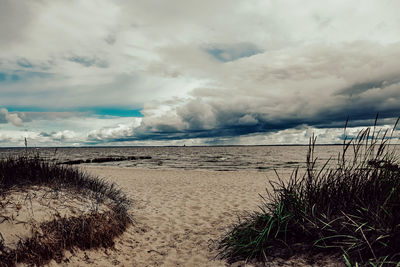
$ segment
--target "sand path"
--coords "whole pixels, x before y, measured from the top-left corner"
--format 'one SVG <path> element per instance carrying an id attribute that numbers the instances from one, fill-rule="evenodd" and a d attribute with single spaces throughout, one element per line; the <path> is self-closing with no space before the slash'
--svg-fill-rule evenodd
<path id="1" fill-rule="evenodd" d="M 64 264 L 80 266 L 89 264 L 99 266 L 226 266 L 226 262 L 216 259 L 215 242 L 237 218 L 243 211 L 256 209 L 261 199 L 258 194 L 264 194 L 268 179 L 265 173 L 257 172 L 223 172 L 201 171 L 165 170 L 149 170 L 129 168 L 101 167 L 85 167 L 87 171 L 93 174 L 117 183 L 134 201 L 132 212 L 135 222 L 121 238 L 116 241 L 115 250 L 108 250 L 80 252 L 73 255 L 67 255 L 68 259 Z"/>
<path id="2" fill-rule="evenodd" d="M 256 210 L 261 202 L 260 194 L 265 195 L 265 187 L 269 186 L 268 179 L 276 179 L 275 173 L 251 172 L 245 172 L 239 171 L 231 172 L 171 170 L 152 170 L 129 168 L 107 167 L 90 167 L 83 168 L 90 173 L 118 184 L 133 199 L 133 206 L 131 212 L 135 222 L 120 238 L 116 239 L 115 249 L 107 249 L 83 251 L 77 251 L 72 254 L 67 251 L 65 260 L 61 265 L 70 266 L 196 266 L 228 266 L 227 262 L 216 259 L 216 241 L 228 230 L 230 225 L 237 221 L 237 216 L 247 211 Z M 266 266 L 309 266 L 304 259 L 294 258 L 284 262 L 267 263 Z M 329 261 L 312 266 L 344 266 Z M 232 264 L 236 267 L 253 265 L 246 265 L 242 262 Z M 55 266 L 60 266 L 53 261 L 48 265 Z M 282 176 L 290 175 L 287 173 Z"/>

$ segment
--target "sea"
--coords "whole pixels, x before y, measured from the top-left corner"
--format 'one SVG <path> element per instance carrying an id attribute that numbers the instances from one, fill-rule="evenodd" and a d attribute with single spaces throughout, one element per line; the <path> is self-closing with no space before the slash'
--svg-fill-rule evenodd
<path id="1" fill-rule="evenodd" d="M 274 170 L 278 171 L 283 170 L 287 171 L 298 168 L 302 169 L 306 167 L 307 154 L 309 150 L 309 146 L 299 145 L 280 145 L 278 146 L 200 146 L 162 147 L 73 147 L 47 148 L 0 148 L 0 157 L 8 157 L 14 155 L 27 153 L 37 155 L 42 159 L 59 163 L 70 164 L 130 167 L 138 168 L 157 169 L 211 170 L 218 171 L 243 171 L 247 170 L 264 172 Z M 341 145 L 318 145 L 314 147 L 314 157 L 317 158 L 316 166 L 321 166 L 328 160 L 335 162 L 343 148 Z"/>

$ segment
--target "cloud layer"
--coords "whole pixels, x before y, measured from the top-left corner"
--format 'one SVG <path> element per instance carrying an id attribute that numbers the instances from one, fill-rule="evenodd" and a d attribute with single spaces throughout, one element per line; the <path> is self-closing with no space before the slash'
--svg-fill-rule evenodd
<path id="1" fill-rule="evenodd" d="M 188 1 L 176 0 L 165 2 L 151 1 L 23 1 L 1 0 L 0 19 L 0 71 L 0 138 L 4 145 L 19 145 L 26 135 L 39 145 L 154 144 L 215 144 L 220 143 L 235 144 L 295 143 L 304 142 L 305 130 L 320 132 L 326 142 L 339 142 L 340 136 L 339 129 L 349 115 L 353 127 L 370 125 L 376 114 L 380 114 L 382 125 L 391 124 L 400 113 L 400 39 L 399 3 L 395 1 L 337 1 L 327 4 L 320 1 L 273 1 Z"/>

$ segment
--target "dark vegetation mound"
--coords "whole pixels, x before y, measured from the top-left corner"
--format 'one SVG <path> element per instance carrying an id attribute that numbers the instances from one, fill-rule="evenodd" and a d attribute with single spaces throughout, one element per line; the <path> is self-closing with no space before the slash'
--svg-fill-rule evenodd
<path id="1" fill-rule="evenodd" d="M 329 160 L 320 168 L 316 168 L 317 158 L 313 157 L 316 138 L 311 137 L 307 159 L 307 168 L 304 175 L 299 175 L 299 169 L 295 170 L 287 182 L 279 178 L 279 182 L 271 183 L 273 190 L 269 191 L 261 206 L 261 211 L 252 213 L 239 221 L 223 238 L 220 243 L 220 255 L 232 262 L 240 260 L 254 260 L 267 261 L 276 257 L 284 258 L 296 255 L 314 255 L 322 253 L 341 257 L 347 266 L 400 266 L 400 170 L 395 153 L 395 145 L 389 145 L 398 121 L 391 132 L 371 128 L 364 129 L 355 137 L 349 140 L 345 138 L 342 151 L 336 160 Z"/>
<path id="2" fill-rule="evenodd" d="M 114 184 L 110 184 L 103 180 L 89 175 L 75 168 L 68 166 L 43 161 L 37 156 L 24 155 L 0 160 L 0 197 L 5 198 L 11 189 L 21 188 L 28 188 L 34 186 L 45 186 L 57 190 L 65 189 L 74 194 L 80 194 L 95 199 L 97 203 L 105 203 L 110 209 L 102 213 L 96 211 L 76 217 L 57 217 L 50 221 L 42 222 L 33 232 L 31 237 L 20 242 L 16 249 L 7 248 L 0 239 L 0 266 L 12 266 L 21 262 L 31 265 L 42 265 L 53 259 L 60 262 L 65 250 L 71 250 L 76 247 L 82 249 L 105 247 L 113 246 L 113 239 L 122 234 L 131 223 L 131 219 L 128 213 L 130 202 L 126 195 L 116 188 Z"/>
<path id="3" fill-rule="evenodd" d="M 139 160 L 148 159 L 152 159 L 152 157 L 150 156 L 125 156 L 123 157 L 103 157 L 90 159 L 82 160 L 84 159 L 75 160 L 71 160 L 63 162 L 59 162 L 58 164 L 77 165 L 77 164 L 90 163 L 102 163 L 109 162 L 128 161 Z"/>

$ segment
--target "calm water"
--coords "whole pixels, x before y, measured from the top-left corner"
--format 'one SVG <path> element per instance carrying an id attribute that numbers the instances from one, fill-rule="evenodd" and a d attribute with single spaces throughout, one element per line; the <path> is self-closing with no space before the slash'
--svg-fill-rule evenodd
<path id="1" fill-rule="evenodd" d="M 92 165 L 99 165 L 133 167 L 157 169 L 164 168 L 195 169 L 205 169 L 222 171 L 225 170 L 245 170 L 268 171 L 275 169 L 280 170 L 291 170 L 297 167 L 305 167 L 306 156 L 308 150 L 308 146 L 224 146 L 220 147 L 101 147 L 79 148 L 33 148 L 28 150 L 34 151 L 39 153 L 40 157 L 54 161 L 63 162 L 71 160 L 85 160 L 106 157 L 125 157 L 134 156 L 139 159 L 132 160 L 98 163 L 88 163 Z M 317 146 L 315 149 L 321 164 L 331 156 L 335 158 L 341 150 L 342 146 Z M 23 153 L 25 150 L 21 148 L 0 148 L 0 157 L 4 157 L 11 154 Z M 146 157 L 148 158 L 142 159 L 138 157 Z"/>

